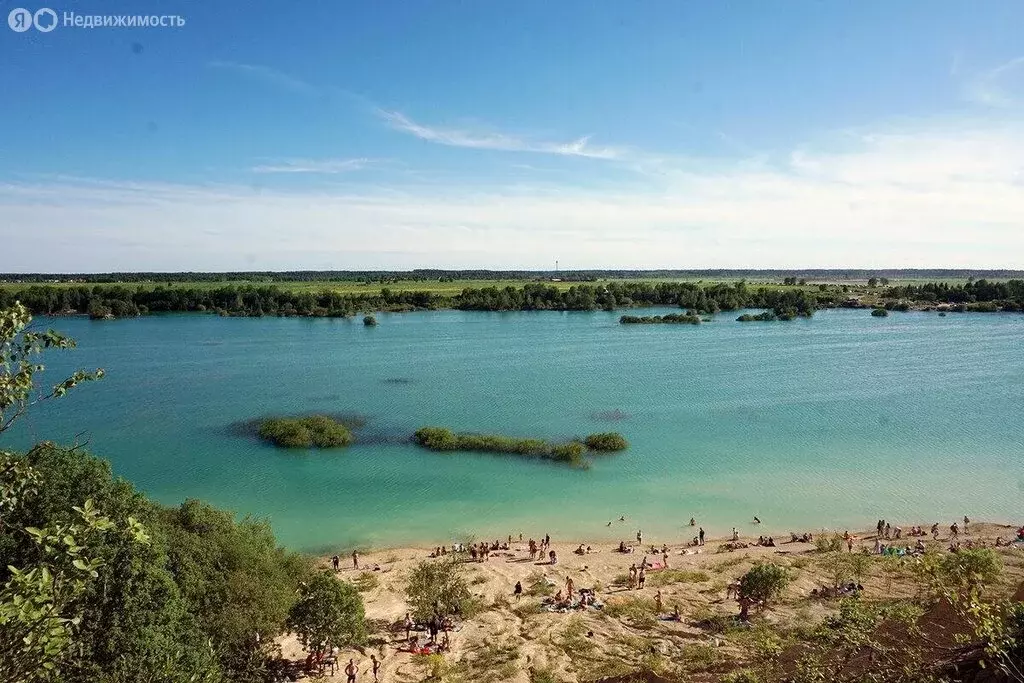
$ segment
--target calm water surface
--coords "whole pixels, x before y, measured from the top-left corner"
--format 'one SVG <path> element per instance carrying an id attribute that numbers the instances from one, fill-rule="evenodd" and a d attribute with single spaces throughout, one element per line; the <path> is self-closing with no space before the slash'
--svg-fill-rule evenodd
<path id="1" fill-rule="evenodd" d="M 1009 520 L 1023 513 L 1024 316 L 904 313 L 877 320 L 864 311 L 835 310 L 793 323 L 735 323 L 736 312 L 699 326 L 619 326 L 617 313 L 476 313 L 451 311 L 378 316 L 380 326 L 366 329 L 359 320 L 229 319 L 199 315 L 174 315 L 108 322 L 68 319 L 43 321 L 79 339 L 78 350 L 49 358 L 48 382 L 74 367 L 105 367 L 109 376 L 33 413 L 6 442 L 20 446 L 41 438 L 69 441 L 84 431 L 93 452 L 113 461 L 114 470 L 160 501 L 173 505 L 190 496 L 271 520 L 281 541 L 296 549 L 320 551 L 355 545 L 384 545 L 518 534 L 614 540 L 632 537 L 638 527 L 652 540 L 684 537 L 689 517 L 697 517 L 711 533 L 755 530 L 747 521 L 756 513 L 771 531 L 870 525 L 880 517 L 918 524 L 963 517 Z M 589 471 L 486 454 L 438 455 L 403 442 L 422 425 L 558 439 L 604 430 L 624 432 L 632 446 L 626 453 L 600 458 Z M 358 414 L 367 420 L 358 445 L 338 452 L 292 453 L 267 447 L 232 426 L 265 414 L 311 412 Z M 628 522 L 604 526 L 624 514 Z"/>

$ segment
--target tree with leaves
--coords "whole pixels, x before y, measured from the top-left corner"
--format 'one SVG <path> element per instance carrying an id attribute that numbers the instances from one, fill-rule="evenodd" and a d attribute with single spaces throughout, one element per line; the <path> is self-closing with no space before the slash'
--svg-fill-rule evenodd
<path id="1" fill-rule="evenodd" d="M 364 644 L 366 637 L 364 604 L 357 588 L 351 584 L 338 580 L 331 572 L 323 571 L 316 574 L 306 583 L 300 587 L 298 600 L 292 607 L 288 615 L 287 624 L 308 652 L 319 662 L 332 647 L 345 647 Z"/>
<path id="2" fill-rule="evenodd" d="M 7 566 L 7 579 L 0 590 L 0 661 L 0 682 L 23 682 L 60 680 L 60 664 L 73 642 L 83 614 L 78 600 L 98 576 L 104 562 L 89 552 L 90 541 L 104 534 L 123 533 L 137 543 L 147 543 L 149 539 L 142 525 L 132 516 L 120 527 L 97 509 L 91 500 L 72 507 L 69 521 L 56 521 L 43 527 L 23 526 L 8 521 L 38 493 L 39 475 L 29 464 L 7 451 L 0 451 L 0 528 L 6 534 L 23 535 L 34 548 L 34 560 L 19 567 Z M 9 429 L 28 407 L 43 400 L 60 397 L 80 383 L 102 377 L 102 369 L 91 373 L 80 371 L 56 384 L 48 393 L 36 393 L 34 377 L 45 368 L 36 359 L 44 350 L 73 348 L 73 341 L 53 331 L 37 332 L 28 329 L 31 317 L 23 306 L 16 304 L 13 308 L 0 311 L 0 434 Z"/>

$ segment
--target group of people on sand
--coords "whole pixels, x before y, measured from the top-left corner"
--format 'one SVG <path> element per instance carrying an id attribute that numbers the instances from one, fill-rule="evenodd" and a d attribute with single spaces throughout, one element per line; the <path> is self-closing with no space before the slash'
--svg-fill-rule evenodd
<path id="1" fill-rule="evenodd" d="M 761 535 L 755 545 L 759 546 L 768 547 L 777 547 L 773 537 L 770 536 L 766 537 Z"/>
<path id="2" fill-rule="evenodd" d="M 340 571 L 340 558 L 338 555 L 334 555 L 331 559 L 332 566 L 334 571 L 336 572 Z M 353 550 L 351 556 L 354 569 L 359 569 L 359 558 L 358 551 Z"/>
<path id="3" fill-rule="evenodd" d="M 329 668 L 332 676 L 339 664 L 338 659 L 339 649 L 334 647 L 330 655 L 325 656 L 317 663 L 313 654 L 311 654 L 307 657 L 306 666 L 308 671 L 312 671 L 315 665 L 319 670 L 322 676 L 324 668 Z M 354 658 L 350 658 L 343 669 L 346 676 L 347 683 L 357 683 L 357 677 L 360 671 L 359 667 Z M 381 662 L 374 653 L 369 656 L 371 660 L 370 671 L 372 674 L 374 683 L 378 683 L 381 666 Z"/>
<path id="4" fill-rule="evenodd" d="M 434 613 L 425 623 L 419 624 L 413 620 L 411 613 L 407 612 L 402 625 L 405 631 L 405 641 L 408 647 L 408 651 L 414 654 L 437 654 L 449 651 L 451 647 L 449 632 L 454 628 L 454 624 L 450 618 L 441 615 L 436 608 Z M 427 632 L 428 640 L 421 645 L 419 635 L 411 633 L 415 630 L 423 630 Z"/>

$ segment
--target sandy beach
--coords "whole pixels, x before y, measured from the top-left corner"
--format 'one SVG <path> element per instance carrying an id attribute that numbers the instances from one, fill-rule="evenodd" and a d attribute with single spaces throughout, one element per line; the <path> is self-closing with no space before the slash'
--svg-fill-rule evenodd
<path id="1" fill-rule="evenodd" d="M 775 537 L 776 547 L 757 546 L 758 537 L 745 535 L 739 539 L 749 547 L 730 550 L 725 546 L 731 539 L 707 538 L 704 546 L 691 547 L 688 540 L 643 537 L 643 545 L 636 543 L 636 530 L 627 521 L 613 523 L 633 552 L 618 552 L 617 544 L 584 542 L 584 555 L 575 553 L 582 542 L 551 539 L 558 563 L 551 566 L 546 557 L 531 561 L 526 537 L 514 536 L 508 550 L 492 551 L 488 560 L 463 563 L 470 589 L 482 605 L 479 614 L 463 622 L 450 634 L 451 646 L 443 661 L 410 652 L 400 625 L 407 611 L 403 588 L 409 572 L 419 561 L 444 561 L 430 558 L 434 548 L 381 549 L 361 554 L 355 570 L 351 556 L 342 556 L 338 578 L 363 583 L 367 617 L 373 628 L 369 648 L 341 652 L 338 672 L 325 671 L 327 680 L 345 680 L 343 666 L 353 657 L 360 669 L 358 681 L 372 681 L 370 654 L 382 661 L 378 681 L 430 681 L 433 667 L 458 666 L 471 680 L 528 682 L 542 680 L 578 681 L 625 674 L 643 668 L 647 655 L 661 655 L 689 662 L 690 680 L 716 680 L 748 655 L 750 641 L 741 634 L 723 633 L 708 625 L 738 612 L 737 602 L 727 595 L 729 586 L 759 561 L 772 561 L 788 568 L 792 579 L 782 598 L 758 617 L 773 624 L 816 623 L 837 608 L 838 600 L 817 598 L 812 592 L 831 582 L 822 554 L 814 544 Z M 951 541 L 994 547 L 997 538 L 1013 539 L 1017 525 L 971 522 L 968 533 L 952 539 L 948 521 L 941 525 L 938 541 L 929 533 L 921 539 L 931 549 L 947 552 Z M 864 598 L 884 599 L 913 596 L 918 588 L 906 572 L 897 574 L 876 561 L 861 580 Z M 552 612 L 544 607 L 545 593 L 564 592 L 567 578 L 571 578 L 576 589 L 593 588 L 603 608 Z M 1024 547 L 1019 543 L 1009 548 L 997 548 L 1004 563 L 1003 583 L 1010 592 L 1024 580 Z M 876 529 L 851 530 L 854 553 L 875 554 Z M 632 564 L 640 565 L 645 556 L 648 566 L 646 588 L 632 591 L 623 579 Z M 284 657 L 300 662 L 306 654 L 292 636 L 280 640 Z M 918 539 L 906 535 L 914 522 L 901 523 L 904 538 L 881 543 L 913 547 Z M 523 583 L 524 595 L 517 601 L 512 592 L 517 581 Z M 662 544 L 667 545 L 668 569 L 663 568 Z M 660 590 L 662 605 L 660 614 L 653 605 Z M 667 619 L 677 607 L 681 620 Z"/>

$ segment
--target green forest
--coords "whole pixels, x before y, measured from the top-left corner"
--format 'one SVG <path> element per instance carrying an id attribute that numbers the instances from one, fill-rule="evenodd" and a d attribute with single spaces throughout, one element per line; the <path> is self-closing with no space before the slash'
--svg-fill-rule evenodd
<path id="1" fill-rule="evenodd" d="M 149 286 L 117 284 L 59 286 L 42 284 L 0 288 L 0 307 L 8 307 L 18 300 L 36 315 L 87 314 L 95 318 L 125 317 L 164 312 L 205 312 L 236 316 L 289 316 L 346 317 L 366 312 L 450 309 L 481 311 L 520 311 L 543 310 L 572 311 L 612 310 L 654 306 L 673 306 L 703 315 L 748 308 L 770 310 L 779 320 L 811 315 L 816 309 L 859 304 L 850 300 L 849 287 L 834 285 L 752 286 L 743 281 L 728 283 L 626 281 L 568 286 L 531 282 L 520 285 L 469 287 L 450 295 L 429 291 L 381 289 L 378 293 L 344 293 L 325 288 L 319 291 L 298 290 L 272 285 L 233 284 L 215 287 L 178 284 Z M 874 303 L 890 310 L 907 310 L 912 306 L 947 304 L 960 311 L 1024 311 L 1024 279 L 999 282 L 979 280 L 956 284 L 940 283 L 880 287 L 869 290 Z"/>

